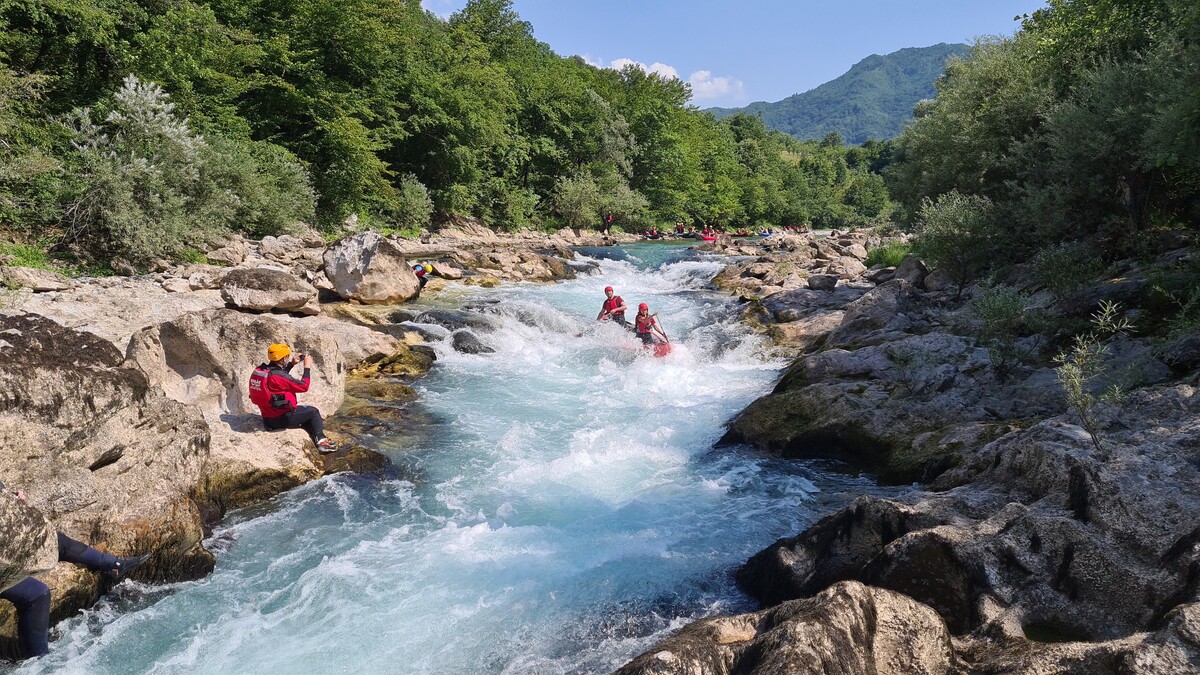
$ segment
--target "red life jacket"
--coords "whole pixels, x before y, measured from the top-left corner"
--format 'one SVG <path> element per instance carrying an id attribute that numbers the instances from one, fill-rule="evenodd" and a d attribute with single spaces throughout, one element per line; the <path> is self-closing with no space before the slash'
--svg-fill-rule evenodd
<path id="1" fill-rule="evenodd" d="M 603 306 L 604 311 L 611 312 L 624 304 L 620 296 L 613 295 L 615 296 L 613 298 L 605 300 Z"/>
<path id="2" fill-rule="evenodd" d="M 649 315 L 643 316 L 639 314 L 635 318 L 635 332 L 642 334 L 651 332 L 651 326 L 655 325 L 655 320 L 653 316 Z"/>
<path id="3" fill-rule="evenodd" d="M 270 399 L 271 395 L 267 387 L 267 381 L 270 375 L 269 371 L 265 368 L 261 366 L 254 370 L 249 380 L 249 396 L 252 402 L 261 408 L 266 408 L 271 406 Z"/>

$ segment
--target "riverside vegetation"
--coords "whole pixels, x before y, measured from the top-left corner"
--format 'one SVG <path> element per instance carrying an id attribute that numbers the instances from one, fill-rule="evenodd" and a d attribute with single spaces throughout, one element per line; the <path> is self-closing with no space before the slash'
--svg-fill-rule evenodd
<path id="1" fill-rule="evenodd" d="M 778 235 L 759 245 L 720 240 L 703 248 L 743 256 L 713 280 L 745 300 L 744 317 L 796 357 L 774 390 L 732 419 L 723 443 L 753 445 L 791 458 L 831 457 L 890 482 L 922 484 L 898 499 L 867 497 L 757 554 L 736 576 L 765 610 L 692 624 L 627 665 L 626 672 L 1181 672 L 1200 669 L 1197 537 L 1200 339 L 1200 8 L 1182 0 L 1055 0 L 1025 19 L 1014 38 L 981 40 L 968 59 L 954 61 L 901 137 L 845 149 L 840 137 L 800 143 L 742 115 L 719 121 L 688 106 L 686 85 L 633 69 L 613 73 L 553 55 L 503 1 L 476 1 L 444 22 L 411 3 L 70 3 L 1 5 L 0 223 L 9 238 L 4 322 L 1 475 L 56 524 L 119 553 L 155 551 L 143 579 L 193 579 L 213 567 L 201 535 L 218 515 L 337 469 L 381 469 L 368 452 L 323 466 L 300 433 L 274 437 L 248 426 L 241 382 L 266 334 L 304 342 L 317 359 L 316 405 L 333 410 L 345 400 L 375 422 L 343 421 L 348 438 L 371 424 L 403 429 L 391 404 L 412 397 L 403 382 L 433 365 L 402 310 L 369 308 L 407 301 L 419 292 L 408 259 L 435 260 L 429 293 L 450 280 L 489 285 L 508 280 L 552 281 L 576 273 L 569 246 L 619 241 L 567 229 L 550 236 L 532 230 L 595 224 L 605 212 L 630 225 L 676 221 L 841 227 L 830 236 Z M 97 579 L 55 568 L 56 617 L 95 601 Z M 74 280 L 36 267 L 59 269 L 153 274 Z M 14 572 L 28 570 L 29 551 L 4 550 Z M 104 386 L 80 400 L 75 384 L 81 373 Z"/>

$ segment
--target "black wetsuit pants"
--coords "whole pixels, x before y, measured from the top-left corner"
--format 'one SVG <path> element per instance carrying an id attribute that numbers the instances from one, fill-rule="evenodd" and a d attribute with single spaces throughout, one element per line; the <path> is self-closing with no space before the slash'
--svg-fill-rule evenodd
<path id="1" fill-rule="evenodd" d="M 18 644 L 22 657 L 37 657 L 48 653 L 48 641 L 51 593 L 49 588 L 42 582 L 31 576 L 0 593 L 0 598 L 12 602 L 17 612 Z M 59 560 L 80 565 L 94 571 L 112 571 L 117 559 L 115 555 L 106 554 L 68 537 L 60 532 L 58 536 Z"/>
<path id="2" fill-rule="evenodd" d="M 263 418 L 264 427 L 269 430 L 279 430 L 293 428 L 302 428 L 306 430 L 315 443 L 323 438 L 323 420 L 318 409 L 311 406 L 299 406 L 281 416 L 272 418 Z"/>

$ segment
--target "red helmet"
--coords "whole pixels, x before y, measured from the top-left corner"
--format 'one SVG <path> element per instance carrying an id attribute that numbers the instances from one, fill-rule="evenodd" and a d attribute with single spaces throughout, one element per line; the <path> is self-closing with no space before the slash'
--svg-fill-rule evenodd
<path id="1" fill-rule="evenodd" d="M 639 306 L 639 311 L 648 311 L 649 308 L 647 303 L 640 303 Z"/>
<path id="2" fill-rule="evenodd" d="M 604 290 L 605 292 L 609 292 L 614 290 L 612 286 L 606 286 Z"/>

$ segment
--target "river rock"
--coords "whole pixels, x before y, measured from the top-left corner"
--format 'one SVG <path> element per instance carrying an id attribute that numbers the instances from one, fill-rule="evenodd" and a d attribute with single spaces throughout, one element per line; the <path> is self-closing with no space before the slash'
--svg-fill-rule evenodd
<path id="1" fill-rule="evenodd" d="M 851 346 L 877 344 L 900 336 L 911 328 L 912 320 L 906 314 L 919 310 L 921 302 L 909 283 L 899 277 L 872 289 L 846 306 L 842 325 L 830 336 L 829 345 L 834 346 Z"/>
<path id="2" fill-rule="evenodd" d="M 833 585 L 815 598 L 787 602 L 763 611 L 737 616 L 706 619 L 692 623 L 617 671 L 621 675 L 703 674 L 707 675 L 760 674 L 898 673 L 937 674 L 954 672 L 956 665 L 950 635 L 945 625 L 933 610 L 900 594 L 851 582 Z"/>
<path id="3" fill-rule="evenodd" d="M 1181 335 L 1167 341 L 1162 351 L 1163 355 L 1163 362 L 1178 374 L 1188 374 L 1200 367 L 1200 334 L 1193 333 Z"/>
<path id="4" fill-rule="evenodd" d="M 401 251 L 395 243 L 373 232 L 364 232 L 343 239 L 326 249 L 324 256 L 325 273 L 336 292 L 345 299 L 366 304 L 395 304 L 416 298 L 420 291 L 419 281 Z"/>
<path id="5" fill-rule="evenodd" d="M 205 256 L 210 262 L 227 265 L 232 267 L 242 264 L 246 259 L 249 254 L 249 245 L 242 237 L 234 235 L 227 240 L 221 247 L 207 253 Z"/>
<path id="6" fill-rule="evenodd" d="M 0 545 L 0 592 L 21 581 L 27 576 L 52 569 L 58 559 L 57 537 L 55 530 L 41 512 L 31 507 L 28 503 L 21 501 L 7 487 L 0 497 L 0 530 L 6 534 Z"/>
<path id="7" fill-rule="evenodd" d="M 909 287 L 920 288 L 929 272 L 925 264 L 919 257 L 914 254 L 908 254 L 901 263 L 895 270 L 893 278 L 903 280 Z"/>
<path id="8" fill-rule="evenodd" d="M 321 313 L 317 299 L 317 290 L 309 284 L 287 272 L 261 267 L 257 268 L 238 268 L 231 270 L 222 277 L 221 294 L 226 303 L 235 308 L 254 311 L 277 311 L 313 315 Z"/>
<path id="9" fill-rule="evenodd" d="M 945 273 L 938 269 L 935 269 L 926 276 L 922 283 L 925 290 L 931 292 L 942 292 L 950 290 L 954 288 L 954 284 Z"/>
<path id="10" fill-rule="evenodd" d="M 464 274 L 462 270 L 448 263 L 442 262 L 433 262 L 429 264 L 430 270 L 435 276 L 449 280 L 461 280 Z"/>
<path id="11" fill-rule="evenodd" d="M 839 279 L 838 275 L 828 274 L 817 274 L 808 276 L 807 284 L 809 288 L 814 290 L 831 291 L 835 288 Z"/>
<path id="12" fill-rule="evenodd" d="M 955 634 L 970 636 L 965 651 L 974 662 L 1029 664 L 1014 670 L 1037 672 L 1095 672 L 1080 664 L 1061 671 L 1050 664 L 1068 662 L 1069 651 L 1050 655 L 1032 640 L 1084 640 L 1072 652 L 1091 663 L 1105 663 L 1102 654 L 1127 653 L 1165 666 L 1144 672 L 1175 672 L 1166 665 L 1192 661 L 1200 651 L 1200 631 L 1195 631 L 1195 570 L 1200 564 L 1200 469 L 1195 462 L 1195 443 L 1200 437 L 1200 393 L 1190 385 L 1166 385 L 1138 390 L 1124 407 L 1101 410 L 1101 448 L 1067 415 L 1055 417 L 966 450 L 963 461 L 932 482 L 933 493 L 913 493 L 902 502 L 864 496 L 848 508 L 823 519 L 796 538 L 782 540 L 753 558 L 737 575 L 742 586 L 767 603 L 808 596 L 835 581 L 853 579 L 901 592 L 934 608 Z M 1163 626 L 1163 616 L 1171 616 L 1174 644 L 1143 632 Z"/>
<path id="13" fill-rule="evenodd" d="M 192 496 L 209 453 L 209 428 L 198 410 L 169 399 L 151 385 L 143 371 L 124 363 L 124 356 L 113 345 L 90 333 L 66 328 L 44 317 L 27 314 L 0 318 L 0 478 L 10 487 L 24 490 L 31 505 L 44 513 L 58 530 L 122 556 L 152 549 L 157 555 L 138 573 L 140 578 L 187 579 L 203 575 L 212 569 L 213 557 L 201 547 L 202 521 Z"/>
<path id="14" fill-rule="evenodd" d="M 0 285 L 5 285 L 30 289 L 35 292 L 63 291 L 72 288 L 74 283 L 62 274 L 53 271 L 33 268 L 10 266 L 0 266 Z"/>
<path id="15" fill-rule="evenodd" d="M 452 341 L 452 345 L 455 350 L 462 353 L 471 354 L 478 354 L 493 353 L 496 351 L 485 344 L 476 336 L 468 330 L 460 330 L 453 333 Z"/>

